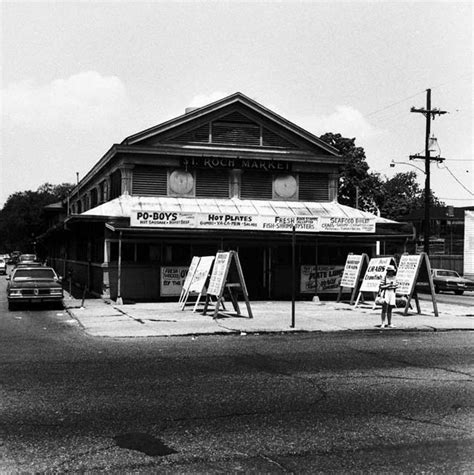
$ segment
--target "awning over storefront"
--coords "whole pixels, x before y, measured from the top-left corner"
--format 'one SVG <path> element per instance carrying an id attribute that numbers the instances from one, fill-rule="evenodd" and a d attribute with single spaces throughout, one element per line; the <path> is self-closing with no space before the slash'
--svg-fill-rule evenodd
<path id="1" fill-rule="evenodd" d="M 123 195 L 111 201 L 102 204 L 79 215 L 68 216 L 66 224 L 103 221 L 111 231 L 120 229 L 137 232 L 200 232 L 218 231 L 235 232 L 243 231 L 265 235 L 270 231 L 281 233 L 291 232 L 293 225 L 298 232 L 316 234 L 323 236 L 365 236 L 372 239 L 395 238 L 413 238 L 413 226 L 407 223 L 402 223 L 380 217 L 373 214 L 334 202 L 305 202 L 293 201 L 190 198 L 158 197 L 143 197 Z"/>

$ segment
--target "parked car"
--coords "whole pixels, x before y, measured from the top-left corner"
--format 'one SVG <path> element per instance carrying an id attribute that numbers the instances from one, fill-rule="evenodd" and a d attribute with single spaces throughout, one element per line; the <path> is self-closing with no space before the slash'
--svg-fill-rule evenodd
<path id="1" fill-rule="evenodd" d="M 0 258 L 0 274 L 6 274 L 7 268 L 7 264 L 5 259 L 4 258 Z"/>
<path id="2" fill-rule="evenodd" d="M 21 254 L 19 257 L 18 263 L 29 262 L 36 262 L 37 260 L 37 256 L 34 254 Z"/>
<path id="3" fill-rule="evenodd" d="M 61 279 L 51 267 L 44 267 L 19 267 L 14 269 L 11 275 L 7 277 L 7 296 L 9 309 L 12 310 L 18 303 L 25 302 L 54 302 L 61 303 L 63 298 L 63 291 L 61 283 Z"/>
<path id="4" fill-rule="evenodd" d="M 15 265 L 14 269 L 18 268 L 33 267 L 44 267 L 43 263 L 39 262 L 28 262 L 24 261 L 26 262 L 19 262 Z"/>
<path id="5" fill-rule="evenodd" d="M 462 295 L 464 291 L 474 291 L 474 281 L 461 277 L 456 271 L 444 269 L 432 269 L 432 275 L 435 292 L 438 293 L 441 291 L 453 291 L 457 295 Z"/>

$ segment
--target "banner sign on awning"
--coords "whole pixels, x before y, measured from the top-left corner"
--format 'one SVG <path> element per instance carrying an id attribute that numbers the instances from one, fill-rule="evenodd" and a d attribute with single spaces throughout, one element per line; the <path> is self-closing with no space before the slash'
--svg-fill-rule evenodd
<path id="1" fill-rule="evenodd" d="M 375 233 L 375 218 L 369 217 L 320 217 L 320 232 L 352 232 Z"/>
<path id="2" fill-rule="evenodd" d="M 294 225 L 297 232 L 334 232 L 375 233 L 375 217 L 361 218 L 322 217 L 307 215 L 300 216 L 292 215 L 266 215 L 244 214 L 207 213 L 170 211 L 132 210 L 130 222 L 132 227 L 188 228 L 199 229 L 245 230 L 268 231 L 291 231 Z"/>

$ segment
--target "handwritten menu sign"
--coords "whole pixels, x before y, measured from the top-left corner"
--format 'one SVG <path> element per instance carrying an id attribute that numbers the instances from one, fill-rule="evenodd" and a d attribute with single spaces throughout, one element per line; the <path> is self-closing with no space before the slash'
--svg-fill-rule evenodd
<path id="1" fill-rule="evenodd" d="M 422 255 L 402 255 L 399 263 L 396 276 L 396 280 L 398 284 L 397 293 L 404 295 L 409 295 L 411 292 L 416 281 L 417 276 L 421 261 Z"/>
<path id="2" fill-rule="evenodd" d="M 183 290 L 187 291 L 188 290 L 191 283 L 199 262 L 200 261 L 200 257 L 194 256 L 192 259 L 186 278 L 183 285 Z"/>
<path id="3" fill-rule="evenodd" d="M 378 293 L 380 283 L 385 276 L 386 268 L 391 263 L 392 257 L 386 257 L 384 258 L 372 258 L 370 261 L 361 286 L 360 291 L 363 292 L 371 292 Z"/>
<path id="4" fill-rule="evenodd" d="M 214 260 L 214 256 L 204 256 L 201 257 L 189 287 L 189 291 L 192 292 L 202 293 L 206 284 L 207 278 L 209 274 L 212 264 Z"/>
<path id="5" fill-rule="evenodd" d="M 225 283 L 225 280 L 230 263 L 231 253 L 229 252 L 216 253 L 215 261 L 207 292 L 209 295 L 220 296 L 223 287 Z"/>
<path id="6" fill-rule="evenodd" d="M 357 285 L 357 279 L 360 272 L 361 266 L 363 261 L 362 259 L 362 255 L 349 254 L 347 257 L 346 262 L 340 283 L 340 287 L 353 288 Z"/>

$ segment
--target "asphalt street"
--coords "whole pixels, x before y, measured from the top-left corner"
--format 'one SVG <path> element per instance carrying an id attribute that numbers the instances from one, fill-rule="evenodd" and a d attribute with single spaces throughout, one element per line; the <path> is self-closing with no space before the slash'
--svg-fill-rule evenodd
<path id="1" fill-rule="evenodd" d="M 474 469 L 473 446 L 472 389 L 473 357 L 471 332 L 393 332 L 263 335 L 220 335 L 159 338 L 112 339 L 89 336 L 66 312 L 51 308 L 37 308 L 8 312 L 3 291 L 0 300 L 1 453 L 1 472 L 131 471 L 145 473 L 151 471 L 209 473 L 248 472 L 286 473 L 397 472 L 467 473 Z"/>

